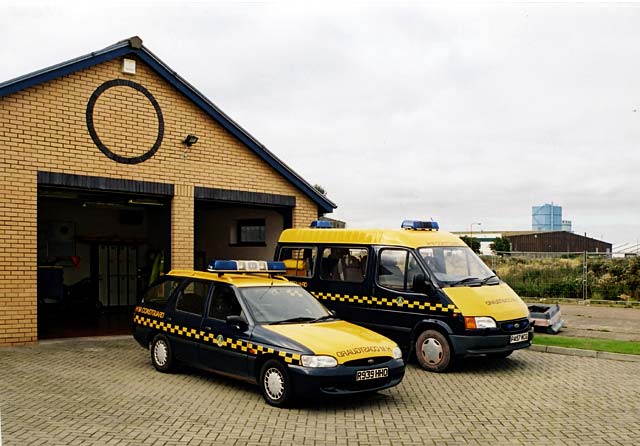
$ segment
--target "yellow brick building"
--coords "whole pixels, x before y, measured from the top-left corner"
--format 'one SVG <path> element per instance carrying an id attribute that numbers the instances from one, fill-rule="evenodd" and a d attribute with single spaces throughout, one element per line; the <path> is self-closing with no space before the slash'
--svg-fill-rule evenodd
<path id="1" fill-rule="evenodd" d="M 129 325 L 129 312 L 144 287 L 160 272 L 172 268 L 204 268 L 210 259 L 271 258 L 278 235 L 283 228 L 308 225 L 310 221 L 336 207 L 146 48 L 137 36 L 104 49 L 0 84 L 0 327 L 0 345 L 28 343 L 47 337 L 113 333 Z"/>

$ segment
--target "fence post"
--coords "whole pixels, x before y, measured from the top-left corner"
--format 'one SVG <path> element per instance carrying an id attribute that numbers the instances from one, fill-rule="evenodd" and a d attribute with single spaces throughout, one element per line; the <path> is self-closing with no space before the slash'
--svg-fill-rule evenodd
<path id="1" fill-rule="evenodd" d="M 588 270 L 587 267 L 587 234 L 585 231 L 584 238 L 584 248 L 583 271 L 583 301 L 587 301 L 587 292 L 588 294 L 587 285 Z"/>

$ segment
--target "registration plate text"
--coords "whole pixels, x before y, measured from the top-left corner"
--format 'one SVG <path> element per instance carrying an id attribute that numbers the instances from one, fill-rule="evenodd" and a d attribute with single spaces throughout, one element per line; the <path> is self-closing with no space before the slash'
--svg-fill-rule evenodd
<path id="1" fill-rule="evenodd" d="M 528 332 L 524 333 L 523 333 L 511 335 L 510 339 L 510 343 L 514 343 L 526 341 L 528 340 L 529 334 Z"/>
<path id="2" fill-rule="evenodd" d="M 385 367 L 386 368 L 382 368 L 366 370 L 356 371 L 356 381 L 370 380 L 373 379 L 384 378 L 388 376 L 389 369 Z"/>

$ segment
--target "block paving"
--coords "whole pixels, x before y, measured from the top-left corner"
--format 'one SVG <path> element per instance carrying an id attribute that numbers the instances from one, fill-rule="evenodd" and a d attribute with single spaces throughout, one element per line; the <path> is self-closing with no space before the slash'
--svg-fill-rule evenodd
<path id="1" fill-rule="evenodd" d="M 83 339 L 47 342 L 26 346 L 0 348 L 0 409 L 2 446 L 43 445 L 319 445 L 613 445 L 638 445 L 640 437 L 640 363 L 519 351 L 506 360 L 471 359 L 465 361 L 451 374 L 430 374 L 411 363 L 401 386 L 371 395 L 318 401 L 309 399 L 291 409 L 274 409 L 264 402 L 256 386 L 192 369 L 185 369 L 169 375 L 156 372 L 150 363 L 148 352 L 126 336 L 107 340 Z"/>

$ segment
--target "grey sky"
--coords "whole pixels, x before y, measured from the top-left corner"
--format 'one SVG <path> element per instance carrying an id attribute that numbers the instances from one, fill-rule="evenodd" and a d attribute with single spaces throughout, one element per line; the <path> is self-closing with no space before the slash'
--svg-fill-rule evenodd
<path id="1" fill-rule="evenodd" d="M 640 5 L 493 3 L 482 4 L 382 3 L 292 3 L 122 2 L 105 5 L 5 1 L 0 4 L 0 80 L 6 80 L 107 46 L 132 35 L 142 36 L 145 45 L 312 184 L 320 183 L 339 207 L 333 216 L 347 221 L 353 227 L 398 227 L 403 218 L 435 218 L 445 230 L 468 230 L 470 222 L 481 222 L 484 230 L 531 228 L 531 206 L 553 201 L 563 207 L 563 218 L 573 220 L 574 230 L 615 244 L 640 238 L 639 174 L 640 158 Z"/>

